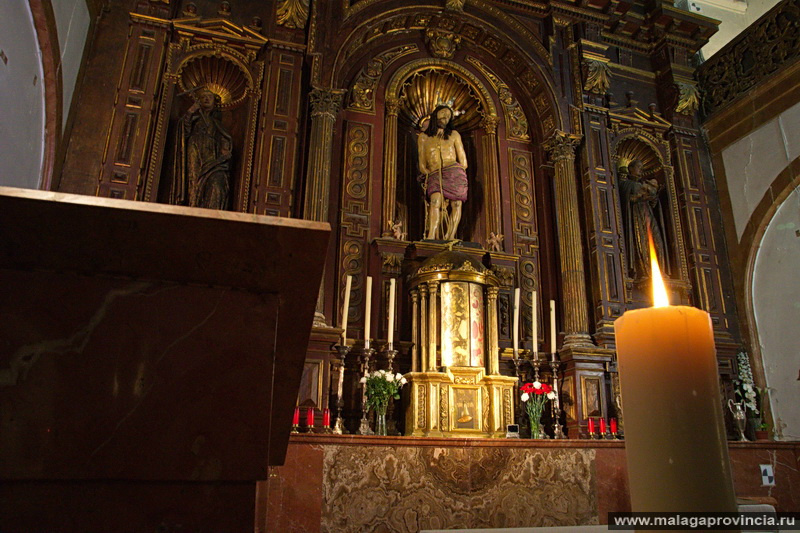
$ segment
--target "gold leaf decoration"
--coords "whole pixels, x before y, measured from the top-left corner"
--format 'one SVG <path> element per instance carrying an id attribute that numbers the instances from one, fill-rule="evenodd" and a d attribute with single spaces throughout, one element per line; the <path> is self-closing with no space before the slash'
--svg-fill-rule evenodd
<path id="1" fill-rule="evenodd" d="M 700 101 L 700 97 L 699 92 L 694 85 L 687 83 L 679 83 L 677 85 L 679 92 L 679 96 L 675 111 L 677 113 L 685 115 L 692 115 L 699 109 Z"/>
<path id="2" fill-rule="evenodd" d="M 602 95 L 606 93 L 611 84 L 611 72 L 607 62 L 593 59 L 586 60 L 587 71 L 586 80 L 584 87 L 584 91 Z"/>
<path id="3" fill-rule="evenodd" d="M 234 107 L 243 101 L 250 86 L 249 78 L 240 67 L 233 62 L 223 57 L 216 55 L 207 55 L 194 58 L 183 65 L 179 73 L 179 85 L 182 92 L 191 91 L 200 87 L 205 87 L 215 94 L 220 98 L 222 108 L 229 108 Z"/>
<path id="4" fill-rule="evenodd" d="M 415 72 L 404 84 L 401 91 L 403 103 L 399 115 L 412 124 L 417 125 L 422 118 L 429 116 L 438 105 L 449 105 L 457 115 L 453 120 L 454 128 L 463 133 L 479 127 L 484 113 L 479 99 L 470 85 L 461 77 L 444 69 L 436 67 Z"/>
<path id="5" fill-rule="evenodd" d="M 277 24 L 285 27 L 295 29 L 304 29 L 308 20 L 309 12 L 309 0 L 279 0 L 277 8 Z"/>

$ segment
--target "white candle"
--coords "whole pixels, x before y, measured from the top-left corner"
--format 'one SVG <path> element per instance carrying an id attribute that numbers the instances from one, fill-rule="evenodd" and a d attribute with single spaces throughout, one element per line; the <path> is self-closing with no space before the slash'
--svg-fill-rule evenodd
<path id="1" fill-rule="evenodd" d="M 391 278 L 389 286 L 388 331 L 387 335 L 388 339 L 388 349 L 393 349 L 394 325 L 395 301 L 395 293 L 396 287 L 395 282 L 396 282 L 395 278 Z"/>
<path id="2" fill-rule="evenodd" d="M 347 334 L 346 336 L 348 322 L 349 308 L 352 280 L 352 276 L 348 274 L 346 281 L 345 291 L 344 295 L 343 306 L 341 317 L 341 322 L 340 326 L 342 330 L 342 345 L 346 347 Z"/>
<path id="3" fill-rule="evenodd" d="M 551 349 L 553 354 L 551 359 L 555 360 L 555 355 L 557 351 L 557 340 L 556 317 L 555 300 L 550 300 L 550 311 Z"/>
<path id="4" fill-rule="evenodd" d="M 532 321 L 531 326 L 532 348 L 534 354 L 534 358 L 538 361 L 538 330 L 537 291 L 533 290 L 531 294 L 531 319 Z"/>
<path id="5" fill-rule="evenodd" d="M 520 288 L 515 288 L 514 295 L 514 303 L 513 326 L 513 343 L 512 347 L 515 355 L 515 358 L 518 350 L 519 342 L 519 317 L 520 295 Z"/>
<path id="6" fill-rule="evenodd" d="M 365 315 L 364 338 L 364 343 L 365 349 L 369 349 L 370 345 L 370 337 L 371 315 L 371 306 L 372 284 L 372 277 L 367 275 L 366 284 L 366 296 Z"/>

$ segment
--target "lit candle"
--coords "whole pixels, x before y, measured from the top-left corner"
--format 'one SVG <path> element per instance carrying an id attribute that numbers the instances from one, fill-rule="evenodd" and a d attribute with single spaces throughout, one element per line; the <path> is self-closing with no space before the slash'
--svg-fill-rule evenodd
<path id="1" fill-rule="evenodd" d="M 513 343 L 512 347 L 516 358 L 517 354 L 519 343 L 519 312 L 520 292 L 520 288 L 515 288 L 514 295 L 514 303 L 513 326 Z"/>
<path id="2" fill-rule="evenodd" d="M 348 322 L 349 308 L 350 296 L 351 292 L 352 276 L 348 275 L 346 279 L 346 283 L 344 296 L 343 307 L 341 317 L 341 322 L 340 326 L 342 330 L 342 345 L 346 347 L 346 341 L 347 337 L 346 335 Z"/>
<path id="3" fill-rule="evenodd" d="M 366 298 L 365 315 L 364 338 L 364 343 L 365 349 L 369 349 L 370 345 L 370 336 L 371 314 L 371 306 L 372 284 L 372 277 L 367 275 L 366 284 Z"/>
<path id="4" fill-rule="evenodd" d="M 307 410 L 307 418 L 306 423 L 309 429 L 314 427 L 314 421 L 315 411 L 313 407 L 309 407 Z"/>
<path id="5" fill-rule="evenodd" d="M 587 429 L 589 434 L 591 435 L 595 433 L 595 430 L 594 419 L 590 417 L 588 418 Z"/>
<path id="6" fill-rule="evenodd" d="M 326 407 L 323 411 L 323 427 L 328 428 L 330 427 L 330 410 Z"/>
<path id="7" fill-rule="evenodd" d="M 557 340 L 556 317 L 555 300 L 550 300 L 550 317 L 551 341 L 552 359 L 555 361 L 557 349 Z"/>
<path id="8" fill-rule="evenodd" d="M 617 434 L 617 430 L 618 428 L 617 423 L 617 419 L 615 418 L 611 418 L 610 421 L 610 425 L 611 433 L 613 434 Z"/>
<path id="9" fill-rule="evenodd" d="M 538 361 L 538 330 L 537 291 L 533 290 L 531 294 L 531 321 L 532 319 L 531 329 L 532 347 L 534 354 L 534 358 Z"/>
<path id="10" fill-rule="evenodd" d="M 690 307 L 669 305 L 651 242 L 651 258 L 654 286 L 661 285 L 654 307 L 629 311 L 615 321 L 616 341 L 625 425 L 626 449 L 632 512 L 737 512 L 722 409 L 713 331 L 709 315 L 704 311 Z"/>
<path id="11" fill-rule="evenodd" d="M 602 436 L 606 433 L 606 424 L 605 419 L 601 417 L 599 420 L 599 431 Z"/>
<path id="12" fill-rule="evenodd" d="M 396 279 L 391 277 L 389 287 L 388 331 L 387 335 L 388 339 L 388 349 L 393 350 L 394 324 L 395 302 L 395 289 L 396 291 L 395 283 Z"/>
<path id="13" fill-rule="evenodd" d="M 300 413 L 300 409 L 299 407 L 295 407 L 293 415 L 292 424 L 293 426 L 297 426 L 299 425 Z"/>

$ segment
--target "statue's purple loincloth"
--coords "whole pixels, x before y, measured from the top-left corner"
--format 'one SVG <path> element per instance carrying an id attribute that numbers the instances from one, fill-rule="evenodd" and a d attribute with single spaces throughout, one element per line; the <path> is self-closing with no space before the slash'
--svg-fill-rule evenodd
<path id="1" fill-rule="evenodd" d="M 443 169 L 441 180 L 441 185 L 443 189 L 443 196 L 447 199 L 457 201 L 467 201 L 468 186 L 467 175 L 465 169 L 458 165 L 452 165 Z M 440 177 L 438 171 L 434 171 L 427 176 L 427 196 L 430 197 L 433 193 L 440 192 Z"/>

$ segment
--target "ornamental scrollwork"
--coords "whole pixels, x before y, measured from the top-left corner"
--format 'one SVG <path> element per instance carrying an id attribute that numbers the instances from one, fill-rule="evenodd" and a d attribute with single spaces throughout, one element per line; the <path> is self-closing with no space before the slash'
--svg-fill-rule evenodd
<path id="1" fill-rule="evenodd" d="M 279 0 L 277 8 L 277 24 L 284 27 L 295 29 L 304 29 L 308 20 L 309 12 L 309 0 Z"/>
<path id="2" fill-rule="evenodd" d="M 583 90 L 592 94 L 605 95 L 611 84 L 611 71 L 606 61 L 595 59 L 586 59 L 586 79 Z"/>
<path id="3" fill-rule="evenodd" d="M 679 92 L 677 106 L 676 104 L 675 112 L 681 114 L 691 116 L 699 109 L 700 101 L 700 97 L 699 92 L 693 84 L 678 82 L 677 87 Z"/>
<path id="4" fill-rule="evenodd" d="M 369 61 L 362 69 L 358 75 L 351 91 L 349 104 L 349 108 L 364 111 L 374 111 L 375 105 L 375 90 L 382 75 L 386 67 L 399 58 L 418 51 L 417 44 L 407 44 L 389 50 L 380 54 Z"/>
<path id="5" fill-rule="evenodd" d="M 462 37 L 454 33 L 437 29 L 428 28 L 425 33 L 425 40 L 430 52 L 433 56 L 445 59 L 452 59 L 454 55 L 461 43 Z"/>

